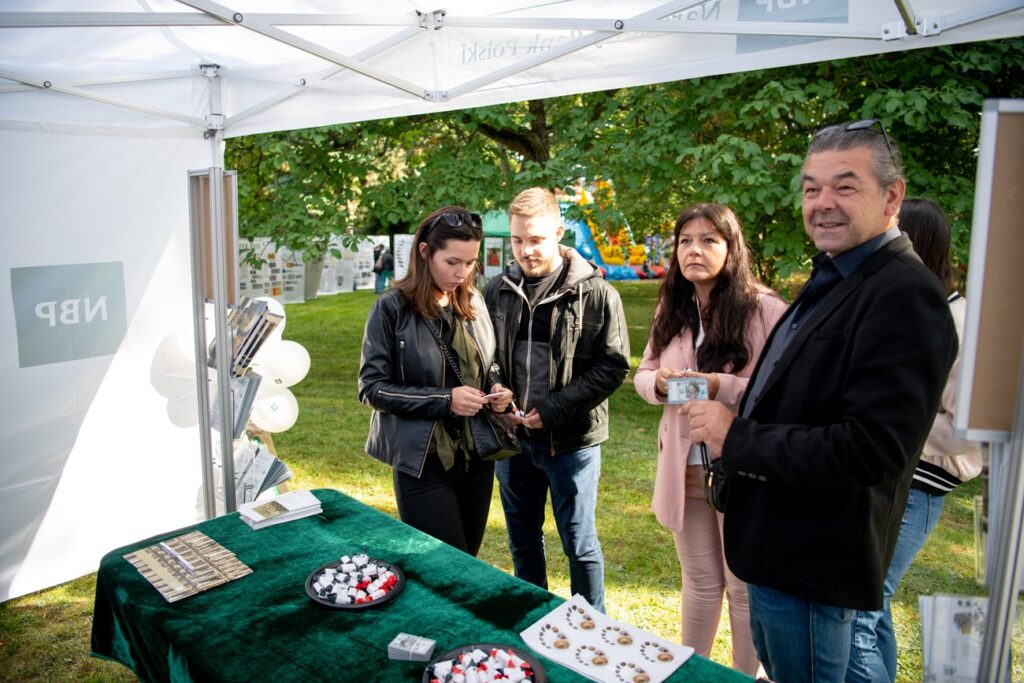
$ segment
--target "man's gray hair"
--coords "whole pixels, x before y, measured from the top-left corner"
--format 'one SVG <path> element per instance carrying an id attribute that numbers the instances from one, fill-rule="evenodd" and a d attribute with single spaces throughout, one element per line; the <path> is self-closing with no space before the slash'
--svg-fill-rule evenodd
<path id="1" fill-rule="evenodd" d="M 872 153 L 871 171 L 882 188 L 887 188 L 898 180 L 904 178 L 904 171 L 901 153 L 895 141 L 886 134 L 879 121 L 860 121 L 855 123 L 840 124 L 827 127 L 816 133 L 807 149 L 807 155 L 829 151 L 844 151 L 856 148 L 869 148 Z"/>

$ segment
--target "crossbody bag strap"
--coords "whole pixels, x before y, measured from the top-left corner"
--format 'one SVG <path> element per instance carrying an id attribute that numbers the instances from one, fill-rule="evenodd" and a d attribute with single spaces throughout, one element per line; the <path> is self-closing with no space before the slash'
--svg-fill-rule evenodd
<path id="1" fill-rule="evenodd" d="M 446 345 L 442 340 L 438 332 L 434 330 L 433 326 L 431 325 L 430 321 L 424 320 L 425 324 L 438 343 L 441 350 L 451 366 L 460 384 L 465 385 L 465 383 L 461 375 L 458 365 L 451 355 Z"/>

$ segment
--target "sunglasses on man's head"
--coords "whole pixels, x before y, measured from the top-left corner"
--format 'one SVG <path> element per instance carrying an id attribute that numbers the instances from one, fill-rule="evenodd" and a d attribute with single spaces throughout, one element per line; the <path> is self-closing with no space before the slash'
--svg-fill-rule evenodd
<path id="1" fill-rule="evenodd" d="M 880 130 L 893 163 L 898 166 L 893 150 L 890 139 L 882 123 L 879 119 L 865 119 L 845 124 L 840 128 L 843 132 L 869 129 L 877 125 Z M 837 126 L 831 126 L 819 131 L 815 134 L 815 138 L 820 137 L 828 131 L 834 130 Z"/>
<path id="2" fill-rule="evenodd" d="M 445 212 L 435 217 L 424 232 L 424 235 L 435 228 L 441 221 L 450 228 L 458 228 L 467 222 L 467 217 L 469 223 L 478 229 L 482 228 L 482 219 L 480 215 L 475 213 Z"/>

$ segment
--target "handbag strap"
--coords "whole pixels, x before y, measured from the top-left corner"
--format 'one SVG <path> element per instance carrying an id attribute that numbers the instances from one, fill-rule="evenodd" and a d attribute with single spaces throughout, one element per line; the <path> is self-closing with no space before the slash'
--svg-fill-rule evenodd
<path id="1" fill-rule="evenodd" d="M 466 384 L 461 375 L 458 365 L 451 355 L 446 344 L 442 340 L 439 333 L 435 331 L 429 320 L 424 320 L 427 327 L 438 343 L 443 354 L 447 359 L 453 370 L 457 379 L 462 385 Z"/>

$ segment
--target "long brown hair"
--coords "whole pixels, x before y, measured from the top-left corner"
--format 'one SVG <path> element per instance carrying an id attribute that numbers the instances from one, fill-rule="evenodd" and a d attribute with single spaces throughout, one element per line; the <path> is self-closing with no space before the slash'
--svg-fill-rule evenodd
<path id="1" fill-rule="evenodd" d="M 714 203 L 693 205 L 682 212 L 677 219 L 674 227 L 670 265 L 659 291 L 659 311 L 652 327 L 651 342 L 653 355 L 659 355 L 677 335 L 688 328 L 696 340 L 700 324 L 700 312 L 695 301 L 695 289 L 693 283 L 683 277 L 678 259 L 678 243 L 685 223 L 697 218 L 705 218 L 727 242 L 727 257 L 707 303 L 709 320 L 705 326 L 705 337 L 697 353 L 697 369 L 702 372 L 736 371 L 746 366 L 751 356 L 745 340 L 746 325 L 756 308 L 761 287 L 751 269 L 748 252 L 737 217 L 729 207 Z"/>
<path id="2" fill-rule="evenodd" d="M 411 249 L 407 274 L 394 285 L 409 303 L 415 313 L 425 319 L 435 319 L 439 316 L 436 295 L 437 289 L 427 263 L 434 253 L 445 248 L 449 239 L 481 242 L 483 238 L 482 226 L 478 216 L 459 206 L 445 206 L 429 214 L 417 228 Z M 474 268 L 451 294 L 450 300 L 455 313 L 463 319 L 475 320 L 472 304 Z M 461 223 L 454 228 L 442 217 L 445 213 L 461 217 Z M 419 247 L 420 243 L 427 243 L 426 253 L 421 255 Z"/>
<path id="3" fill-rule="evenodd" d="M 903 202 L 899 212 L 898 221 L 900 230 L 908 235 L 915 251 L 924 263 L 940 280 L 948 295 L 956 289 L 950 257 L 951 230 L 947 217 L 936 203 L 927 199 L 908 199 Z"/>

